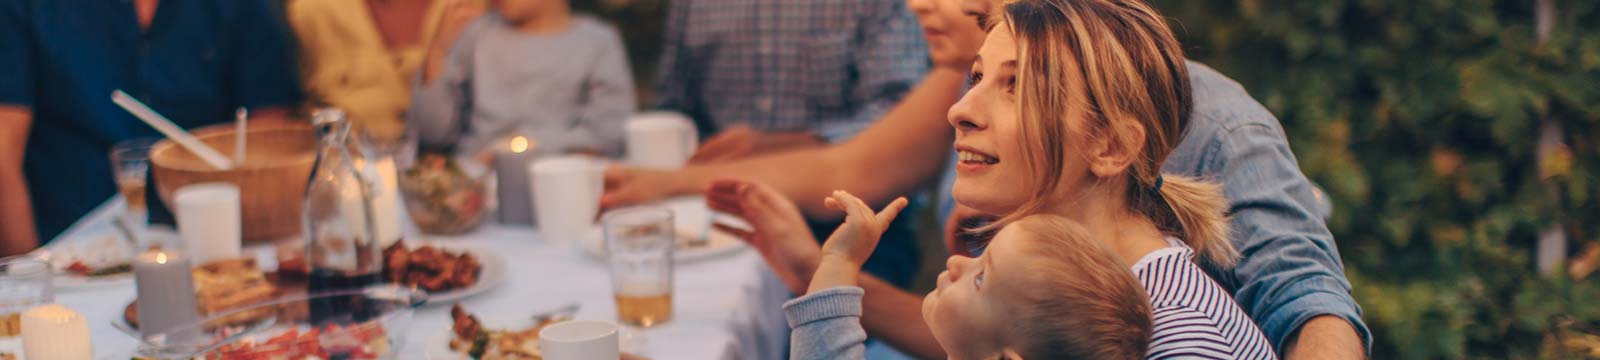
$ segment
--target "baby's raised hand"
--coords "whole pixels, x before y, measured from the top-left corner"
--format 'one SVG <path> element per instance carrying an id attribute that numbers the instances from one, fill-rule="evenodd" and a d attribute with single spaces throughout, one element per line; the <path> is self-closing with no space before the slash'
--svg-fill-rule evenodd
<path id="1" fill-rule="evenodd" d="M 862 200 L 840 189 L 825 200 L 825 206 L 846 212 L 846 220 L 828 239 L 823 246 L 824 255 L 838 256 L 859 267 L 863 264 L 876 247 L 882 234 L 907 204 L 907 200 L 903 197 L 898 198 L 889 204 L 881 211 L 876 213 Z"/>

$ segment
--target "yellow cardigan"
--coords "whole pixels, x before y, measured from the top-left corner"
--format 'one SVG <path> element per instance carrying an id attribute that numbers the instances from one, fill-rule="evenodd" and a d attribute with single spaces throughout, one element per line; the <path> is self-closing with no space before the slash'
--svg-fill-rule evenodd
<path id="1" fill-rule="evenodd" d="M 424 61 L 429 43 L 433 38 L 443 10 L 449 1 L 435 0 L 423 18 L 419 43 L 404 48 L 388 49 L 364 0 L 292 0 L 287 9 L 287 17 L 300 42 L 301 71 L 310 106 L 335 106 L 344 109 L 355 127 L 365 129 L 384 137 L 398 137 L 404 129 L 404 113 L 410 104 L 410 87 L 413 77 Z"/>

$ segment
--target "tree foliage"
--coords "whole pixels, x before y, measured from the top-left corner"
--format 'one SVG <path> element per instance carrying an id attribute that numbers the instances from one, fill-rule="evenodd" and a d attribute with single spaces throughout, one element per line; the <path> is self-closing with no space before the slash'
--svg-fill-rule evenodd
<path id="1" fill-rule="evenodd" d="M 1600 319 L 1600 275 L 1584 277 L 1565 270 L 1544 276 L 1536 271 L 1535 252 L 1541 230 L 1555 228 L 1569 235 L 1569 259 L 1585 259 L 1584 250 L 1600 243 L 1600 98 L 1600 0 L 1555 0 L 1549 36 L 1540 42 L 1534 0 L 1328 0 L 1304 1 L 1218 0 L 1154 0 L 1173 23 L 1190 56 L 1236 78 L 1283 121 L 1304 173 L 1326 188 L 1337 209 L 1329 224 L 1337 239 L 1357 298 L 1374 333 L 1374 358 L 1560 358 L 1577 356 L 1550 345 L 1571 321 L 1592 324 Z M 1541 133 L 1557 141 L 1541 147 Z"/>

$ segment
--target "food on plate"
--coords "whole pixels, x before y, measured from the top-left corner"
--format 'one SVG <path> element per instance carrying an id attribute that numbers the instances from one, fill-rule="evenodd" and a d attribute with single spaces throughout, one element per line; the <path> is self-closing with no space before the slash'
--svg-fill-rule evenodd
<path id="1" fill-rule="evenodd" d="M 426 155 L 419 159 L 417 165 L 404 171 L 399 180 L 400 189 L 413 222 L 424 232 L 438 234 L 457 234 L 472 230 L 484 219 L 486 211 L 486 191 L 483 181 L 468 175 L 455 161 L 441 155 Z"/>
<path id="2" fill-rule="evenodd" d="M 288 330 L 261 342 L 247 340 L 242 342 L 222 346 L 206 355 L 204 359 L 368 359 L 381 358 L 389 353 L 388 340 L 383 325 L 375 320 L 350 326 L 329 325 L 321 328 L 314 328 L 303 332 L 297 329 Z"/>
<path id="3" fill-rule="evenodd" d="M 476 257 L 469 253 L 461 251 L 452 251 L 429 245 L 424 245 L 410 249 L 402 240 L 383 250 L 384 265 L 383 274 L 384 281 L 421 289 L 434 293 L 466 288 L 476 284 L 482 272 L 482 264 Z M 306 273 L 303 245 L 279 245 L 279 275 L 288 278 L 303 278 Z"/>
<path id="4" fill-rule="evenodd" d="M 272 299 L 280 294 L 280 289 L 266 278 L 265 273 L 257 267 L 253 259 L 228 259 L 204 264 L 192 270 L 194 279 L 196 301 L 201 315 L 207 315 Z M 275 315 L 274 308 L 264 308 L 231 315 L 223 323 L 241 324 Z M 129 324 L 137 325 L 137 304 L 128 306 L 124 315 Z"/>
<path id="5" fill-rule="evenodd" d="M 266 279 L 265 273 L 256 266 L 254 259 L 229 259 L 204 264 L 193 270 L 197 300 L 203 314 L 209 314 L 270 299 L 277 295 L 279 289 Z"/>
<path id="6" fill-rule="evenodd" d="M 132 265 L 128 263 L 113 264 L 108 266 L 97 267 L 92 267 L 80 260 L 75 260 L 63 270 L 69 273 L 84 277 L 98 277 L 125 274 L 132 270 Z"/>
<path id="7" fill-rule="evenodd" d="M 528 328 L 507 330 L 491 330 L 484 327 L 477 317 L 466 312 L 460 305 L 456 304 L 451 307 L 452 325 L 452 337 L 449 344 L 451 350 L 477 360 L 537 360 L 543 358 L 538 349 L 538 334 L 544 327 L 559 321 L 558 319 L 546 319 Z"/>
<path id="8" fill-rule="evenodd" d="M 127 274 L 131 272 L 132 268 L 131 262 L 133 253 L 124 242 L 114 235 L 105 235 L 95 240 L 79 242 L 72 245 L 56 247 L 41 253 L 59 273 L 70 276 L 93 278 Z"/>
<path id="9" fill-rule="evenodd" d="M 425 245 L 409 250 L 403 242 L 398 242 L 384 250 L 384 279 L 389 282 L 401 284 L 435 293 L 469 287 L 477 282 L 483 266 L 476 257 L 466 252 L 455 252 Z"/>

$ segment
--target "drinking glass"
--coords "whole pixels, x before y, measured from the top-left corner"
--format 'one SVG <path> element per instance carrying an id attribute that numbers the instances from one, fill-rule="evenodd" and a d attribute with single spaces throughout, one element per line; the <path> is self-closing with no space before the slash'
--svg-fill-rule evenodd
<path id="1" fill-rule="evenodd" d="M 158 142 L 160 138 L 137 138 L 116 143 L 111 149 L 110 156 L 114 180 L 125 200 L 126 204 L 123 219 L 135 233 L 144 234 L 148 221 L 147 193 L 146 189 L 150 163 L 149 153 L 154 144 Z"/>
<path id="2" fill-rule="evenodd" d="M 648 327 L 669 321 L 672 311 L 673 265 L 673 252 L 676 244 L 673 217 L 671 210 L 653 207 L 636 207 L 613 211 L 602 218 L 614 295 L 620 322 L 641 327 Z"/>
<path id="3" fill-rule="evenodd" d="M 38 258 L 26 256 L 16 256 L 0 259 L 0 353 L 22 354 L 21 329 L 21 314 L 32 307 L 53 302 L 53 295 L 51 289 L 51 268 L 48 262 Z"/>

